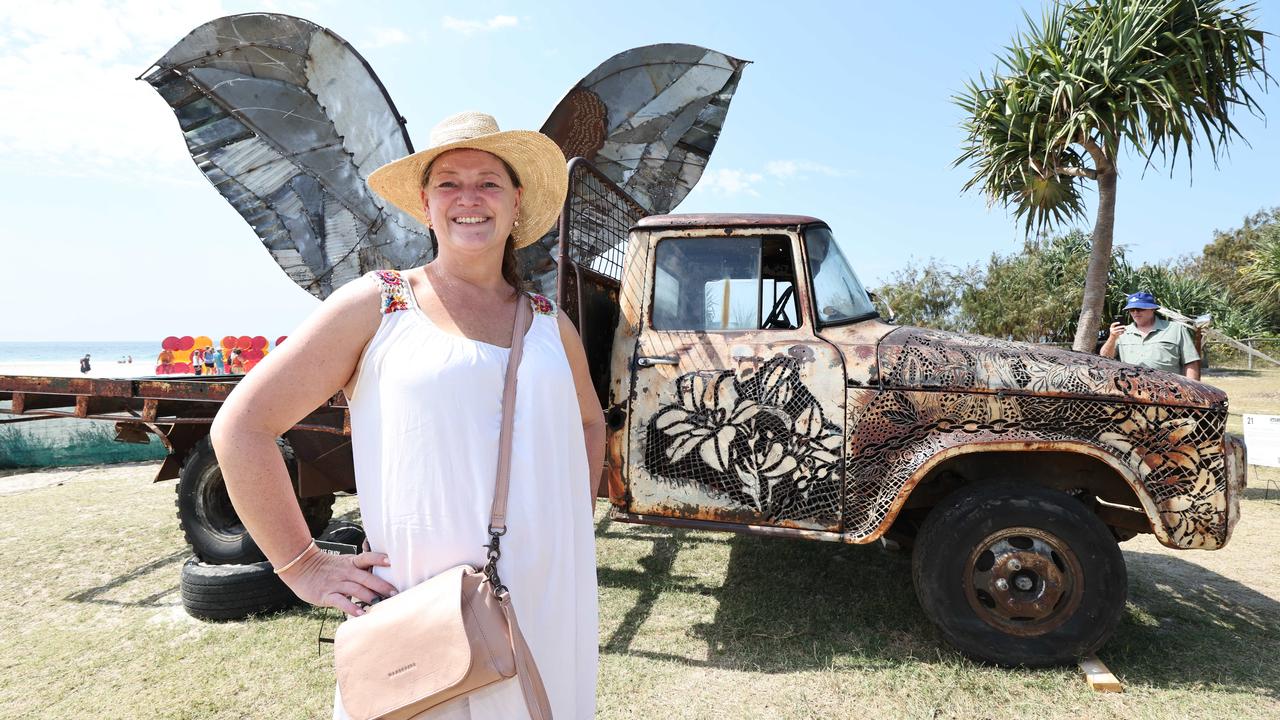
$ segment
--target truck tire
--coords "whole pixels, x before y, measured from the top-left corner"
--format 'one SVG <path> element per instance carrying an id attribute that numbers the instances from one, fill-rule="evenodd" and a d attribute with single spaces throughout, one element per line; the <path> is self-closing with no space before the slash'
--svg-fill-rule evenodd
<path id="1" fill-rule="evenodd" d="M 175 489 L 177 516 L 186 540 L 199 560 L 208 564 L 246 564 L 260 562 L 266 559 L 245 529 L 231 503 L 209 438 L 205 436 L 188 453 L 179 472 L 179 479 Z M 332 515 L 333 494 L 299 499 L 310 533 L 314 537 L 325 530 Z M 296 474 L 292 453 L 287 443 L 279 442 L 291 476 Z"/>
<path id="2" fill-rule="evenodd" d="M 191 558 L 184 564 L 181 574 L 180 591 L 184 608 L 191 617 L 207 620 L 238 620 L 253 615 L 286 609 L 302 602 L 276 575 L 268 562 L 212 565 L 200 562 L 197 558 Z"/>
<path id="3" fill-rule="evenodd" d="M 1098 650 L 1109 638 L 1121 619 L 1127 595 L 1127 572 L 1119 547 L 1107 526 L 1085 506 L 1065 493 L 1032 484 L 999 483 L 964 486 L 945 498 L 925 519 L 913 552 L 913 580 L 921 607 L 949 644 L 974 659 L 1007 666 L 1048 666 L 1072 663 Z"/>

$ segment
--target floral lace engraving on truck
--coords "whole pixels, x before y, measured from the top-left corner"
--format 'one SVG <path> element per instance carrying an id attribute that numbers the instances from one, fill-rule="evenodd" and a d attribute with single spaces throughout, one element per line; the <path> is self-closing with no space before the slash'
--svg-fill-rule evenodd
<path id="1" fill-rule="evenodd" d="M 644 460 L 646 468 L 657 480 L 675 485 L 691 484 L 712 496 L 730 501 L 733 505 L 763 514 L 768 520 L 833 520 L 838 517 L 842 438 L 839 426 L 825 418 L 819 402 L 801 382 L 797 361 L 789 357 L 772 358 L 753 374 L 737 375 L 732 371 L 694 371 L 676 379 L 675 402 L 660 408 L 648 422 Z"/>
<path id="2" fill-rule="evenodd" d="M 1180 376 L 1131 365 L 1090 354 L 968 335 L 915 328 L 901 328 L 886 336 L 880 347 L 881 380 L 886 388 L 993 389 L 1029 394 L 1042 394 L 1100 398 L 1123 397 L 1136 401 L 1168 405 L 1226 408 L 1226 396 L 1221 391 Z"/>
<path id="3" fill-rule="evenodd" d="M 887 391 L 870 402 L 856 427 L 849 427 L 849 475 L 845 498 L 845 530 L 863 538 L 880 528 L 905 483 L 935 454 L 969 443 L 1012 441 L 1085 442 L 1113 456 L 1131 469 L 1153 500 L 1168 545 L 1214 549 L 1224 543 L 1228 532 L 1225 461 L 1221 451 L 1227 403 L 1222 391 L 1172 374 L 1140 368 L 1089 354 L 915 328 L 902 328 L 886 336 L 879 349 L 880 378 Z"/>

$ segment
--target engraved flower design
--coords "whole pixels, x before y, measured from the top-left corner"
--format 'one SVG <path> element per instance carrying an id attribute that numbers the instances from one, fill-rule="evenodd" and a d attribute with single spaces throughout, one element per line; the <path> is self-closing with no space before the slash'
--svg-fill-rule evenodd
<path id="1" fill-rule="evenodd" d="M 796 488 L 806 497 L 813 488 L 833 479 L 843 440 L 840 433 L 832 431 L 824 420 L 819 406 L 815 403 L 798 417 L 795 424 L 796 454 L 798 467 L 796 473 Z"/>
<path id="2" fill-rule="evenodd" d="M 653 419 L 652 430 L 664 437 L 665 467 L 651 468 L 658 476 L 674 472 L 710 490 L 725 493 L 742 505 L 773 517 L 800 517 L 812 514 L 809 504 L 815 493 L 826 499 L 836 484 L 843 436 L 838 426 L 825 420 L 820 404 L 804 386 L 795 359 L 782 357 L 770 360 L 756 372 L 738 378 L 732 371 L 687 374 L 677 378 L 675 402 L 662 409 Z M 687 458 L 698 458 L 715 475 L 670 467 Z"/>
<path id="3" fill-rule="evenodd" d="M 1220 541 L 1214 530 L 1223 527 L 1222 518 L 1226 508 L 1226 497 L 1209 469 L 1205 469 L 1190 483 L 1177 494 L 1159 503 L 1159 511 L 1163 522 L 1175 544 L 1181 547 L 1211 549 L 1217 547 Z"/>
<path id="4" fill-rule="evenodd" d="M 732 372 L 712 373 L 693 372 L 682 376 L 677 380 L 676 403 L 668 407 L 656 416 L 654 422 L 656 428 L 672 440 L 666 451 L 667 460 L 674 464 L 696 450 L 705 464 L 720 472 L 725 472 L 730 464 L 730 445 L 748 422 L 759 412 L 759 404 L 738 397 Z"/>
<path id="5" fill-rule="evenodd" d="M 1192 438 L 1197 426 L 1195 419 L 1177 413 L 1167 407 L 1147 406 L 1133 408 L 1114 430 L 1100 433 L 1099 440 L 1124 454 L 1129 463 L 1145 481 L 1149 478 L 1175 481 L 1197 471 L 1201 460 L 1200 450 Z"/>

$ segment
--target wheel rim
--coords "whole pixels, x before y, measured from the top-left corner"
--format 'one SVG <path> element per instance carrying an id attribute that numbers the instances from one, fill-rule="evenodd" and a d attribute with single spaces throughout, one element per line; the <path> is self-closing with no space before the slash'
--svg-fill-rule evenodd
<path id="1" fill-rule="evenodd" d="M 1022 636 L 1042 635 L 1062 625 L 1079 608 L 1083 593 L 1083 574 L 1078 557 L 1060 537 L 1036 528 L 1016 527 L 1002 529 L 986 537 L 969 556 L 965 571 L 965 595 L 971 607 L 983 621 L 1006 633 Z"/>
<path id="2" fill-rule="evenodd" d="M 244 534 L 245 530 L 231 502 L 219 469 L 211 469 L 200 488 L 197 512 L 203 524 L 226 540 L 235 540 Z"/>

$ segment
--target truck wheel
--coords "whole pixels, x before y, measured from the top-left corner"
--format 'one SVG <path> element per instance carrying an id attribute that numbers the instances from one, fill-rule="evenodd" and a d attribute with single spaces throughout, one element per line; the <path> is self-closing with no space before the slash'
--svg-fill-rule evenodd
<path id="1" fill-rule="evenodd" d="M 199 560 L 211 564 L 243 564 L 266 560 L 245 529 L 231 503 L 209 437 L 199 440 L 185 458 L 175 490 L 177 515 L 185 537 Z M 301 508 L 313 538 L 324 530 L 332 516 L 333 494 L 300 499 Z M 281 449 L 292 477 L 296 473 L 291 449 L 281 440 Z"/>
<path id="2" fill-rule="evenodd" d="M 993 483 L 963 487 L 950 495 L 929 514 L 917 538 L 913 556 L 913 580 L 921 606 L 947 642 L 974 659 L 1010 666 L 1042 666 L 1072 663 L 1102 647 L 1119 623 L 1127 596 L 1127 573 L 1119 547 L 1106 525 L 1078 501 L 1059 491 L 1029 484 Z"/>
<path id="3" fill-rule="evenodd" d="M 190 616 L 207 620 L 237 620 L 253 615 L 285 609 L 301 602 L 276 575 L 268 562 L 212 565 L 202 563 L 196 558 L 191 558 L 182 567 L 180 587 L 183 606 Z"/>

